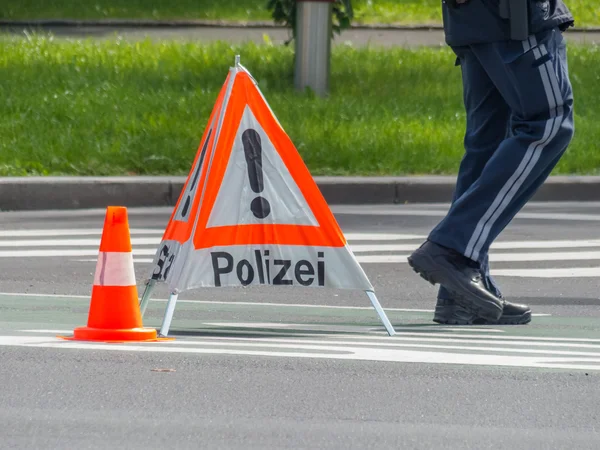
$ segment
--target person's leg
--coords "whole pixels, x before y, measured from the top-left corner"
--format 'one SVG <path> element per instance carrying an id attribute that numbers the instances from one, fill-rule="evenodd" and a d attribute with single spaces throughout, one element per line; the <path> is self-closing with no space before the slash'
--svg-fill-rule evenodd
<path id="1" fill-rule="evenodd" d="M 511 108 L 511 134 L 501 144 L 485 166 L 480 177 L 453 204 L 448 214 L 429 236 L 430 241 L 454 250 L 470 259 L 480 263 L 485 260 L 489 247 L 494 240 L 543 183 L 568 146 L 573 134 L 573 97 L 568 75 L 565 46 L 559 30 L 551 30 L 532 37 L 523 43 L 512 42 L 476 45 L 471 48 L 488 75 Z M 514 48 L 516 44 L 523 45 L 521 49 Z"/>
<path id="2" fill-rule="evenodd" d="M 438 297 L 433 320 L 438 323 L 445 324 L 457 324 L 462 325 L 491 323 L 479 319 L 455 303 L 450 292 L 445 288 L 442 285 L 439 290 Z M 505 307 L 502 315 L 497 324 L 523 324 L 528 323 L 531 319 L 531 311 L 529 307 L 525 305 L 512 304 L 505 301 Z M 491 275 L 488 256 L 487 253 L 480 263 L 480 271 L 487 289 L 498 298 L 503 298 L 500 288 Z M 477 178 L 473 177 L 471 183 L 466 183 L 464 179 L 462 183 L 457 183 L 457 187 L 454 194 L 453 202 L 465 192 L 468 188 Z M 547 169 L 540 174 L 540 179 L 545 180 L 560 159 L 562 154 L 556 156 L 556 160 L 549 164 Z M 534 192 L 524 194 L 531 197 L 537 188 L 536 183 L 530 188 Z M 465 105 L 469 104 L 465 98 Z M 465 145 L 465 149 L 470 148 Z"/>
<path id="3" fill-rule="evenodd" d="M 456 303 L 478 317 L 487 320 L 498 321 L 503 314 L 505 303 L 487 289 L 480 272 L 482 263 L 486 258 L 491 243 L 542 184 L 566 149 L 573 135 L 573 96 L 568 76 L 565 46 L 559 31 L 555 29 L 533 36 L 522 42 L 511 41 L 474 45 L 470 47 L 511 110 L 510 134 L 501 144 L 486 164 L 480 176 L 452 205 L 447 215 L 430 234 L 428 240 L 408 258 L 409 265 L 428 282 L 445 286 L 451 293 Z"/>
<path id="4" fill-rule="evenodd" d="M 484 168 L 496 150 L 508 135 L 508 128 L 511 112 L 509 107 L 500 93 L 473 52 L 467 47 L 454 47 L 461 68 L 463 85 L 463 99 L 466 115 L 466 130 L 464 138 L 464 145 L 465 151 L 459 169 L 452 203 L 461 197 L 479 178 Z M 490 277 L 487 262 L 482 265 L 482 274 L 490 286 L 496 286 L 494 282 Z M 444 300 L 452 300 L 452 296 L 446 288 L 441 285 L 437 298 Z"/>

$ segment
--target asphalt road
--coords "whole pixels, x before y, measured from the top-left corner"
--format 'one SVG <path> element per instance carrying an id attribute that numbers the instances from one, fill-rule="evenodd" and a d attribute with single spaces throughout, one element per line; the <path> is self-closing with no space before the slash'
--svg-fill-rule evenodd
<path id="1" fill-rule="evenodd" d="M 505 232 L 492 253 L 494 272 L 508 298 L 532 305 L 535 315 L 531 326 L 441 327 L 430 322 L 436 291 L 410 271 L 404 259 L 445 212 L 446 205 L 340 206 L 331 207 L 398 333 L 390 339 L 387 335 L 362 292 L 288 288 L 206 289 L 181 293 L 172 326 L 174 341 L 148 344 L 108 344 L 65 341 L 58 338 L 85 324 L 104 211 L 0 213 L 0 427 L 0 448 L 140 448 L 166 445 L 175 448 L 353 448 L 594 449 L 600 447 L 600 303 L 597 284 L 600 273 L 600 204 L 548 203 L 527 206 Z M 151 270 L 150 260 L 171 212 L 167 209 L 129 209 L 137 281 L 140 289 Z M 160 326 L 167 292 L 162 286 L 151 303 L 143 324 L 156 327 Z"/>

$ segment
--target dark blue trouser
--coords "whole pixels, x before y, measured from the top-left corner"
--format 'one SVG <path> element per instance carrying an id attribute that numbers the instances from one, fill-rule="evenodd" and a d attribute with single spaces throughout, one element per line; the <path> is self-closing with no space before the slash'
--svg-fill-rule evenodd
<path id="1" fill-rule="evenodd" d="M 525 41 L 508 41 L 453 48 L 459 59 L 462 69 L 464 100 L 467 118 L 467 124 L 464 142 L 465 153 L 460 166 L 453 202 L 447 215 L 430 233 L 429 240 L 453 249 L 479 263 L 489 289 L 497 295 L 501 295 L 489 274 L 488 253 L 491 244 L 545 181 L 570 143 L 574 132 L 573 113 L 573 96 L 569 78 L 565 43 L 559 29 L 553 29 L 531 36 Z M 439 298 L 451 298 L 449 293 L 442 286 Z"/>

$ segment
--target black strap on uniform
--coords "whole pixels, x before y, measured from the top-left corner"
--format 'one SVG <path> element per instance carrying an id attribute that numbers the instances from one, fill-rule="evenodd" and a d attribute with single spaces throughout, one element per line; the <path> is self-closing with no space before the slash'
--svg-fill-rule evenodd
<path id="1" fill-rule="evenodd" d="M 457 8 L 459 7 L 459 3 L 458 5 L 457 0 L 445 0 L 445 2 L 449 7 L 453 8 Z"/>
<path id="2" fill-rule="evenodd" d="M 510 35 L 511 39 L 521 41 L 527 39 L 529 36 L 529 21 L 528 0 L 500 0 L 499 5 L 500 17 L 504 19 L 508 19 L 510 24 Z"/>

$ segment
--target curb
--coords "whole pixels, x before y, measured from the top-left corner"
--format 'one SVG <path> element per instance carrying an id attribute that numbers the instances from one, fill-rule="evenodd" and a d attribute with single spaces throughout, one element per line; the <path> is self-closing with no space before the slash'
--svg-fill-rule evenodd
<path id="1" fill-rule="evenodd" d="M 93 20 L 59 19 L 13 20 L 0 19 L 0 27 L 118 27 L 163 28 L 192 28 L 196 27 L 211 28 L 264 28 L 287 29 L 285 26 L 276 24 L 272 21 L 237 21 L 215 20 L 163 20 L 141 19 L 101 19 Z M 384 24 L 376 23 L 372 24 L 355 23 L 347 30 L 390 30 L 407 31 L 422 30 L 426 31 L 443 30 L 443 26 L 439 23 L 409 24 Z M 600 27 L 571 27 L 566 32 L 589 32 L 593 33 L 600 32 Z"/>
<path id="2" fill-rule="evenodd" d="M 110 205 L 120 205 L 130 207 L 145 207 L 174 206 L 177 201 L 186 177 L 142 177 L 14 177 L 0 178 L 0 211 L 81 209 L 104 208 Z M 314 177 L 328 204 L 386 204 L 411 203 L 446 203 L 451 200 L 455 183 L 455 176 L 414 176 L 410 177 Z M 533 201 L 600 201 L 600 176 L 554 176 L 549 178 L 534 197 Z"/>

